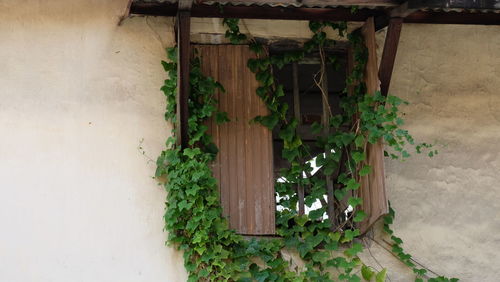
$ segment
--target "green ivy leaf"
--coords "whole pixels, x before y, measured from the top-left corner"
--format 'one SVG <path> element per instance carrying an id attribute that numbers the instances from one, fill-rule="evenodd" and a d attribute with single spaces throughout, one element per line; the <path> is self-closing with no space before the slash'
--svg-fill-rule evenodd
<path id="1" fill-rule="evenodd" d="M 353 160 L 357 163 L 358 163 L 365 160 L 366 158 L 366 154 L 363 152 L 353 152 L 351 156 L 352 156 Z"/>
<path id="2" fill-rule="evenodd" d="M 354 222 L 361 222 L 366 218 L 367 214 L 363 211 L 359 210 L 361 211 L 357 211 L 353 219 Z"/>
<path id="3" fill-rule="evenodd" d="M 340 232 L 335 232 L 331 233 L 328 233 L 328 236 L 332 241 L 337 242 L 340 240 L 341 236 Z"/>
<path id="4" fill-rule="evenodd" d="M 398 245 L 403 243 L 402 239 L 398 237 L 394 236 L 391 236 L 391 238 L 397 245 L 398 243 Z"/>
<path id="5" fill-rule="evenodd" d="M 342 238 L 341 243 L 346 243 L 351 241 L 356 237 L 360 235 L 360 233 L 359 229 L 354 229 L 356 230 L 346 230 L 344 233 L 344 238 Z"/>
<path id="6" fill-rule="evenodd" d="M 363 200 L 361 198 L 355 197 L 351 197 L 348 199 L 348 203 L 353 209 L 357 207 L 357 206 L 362 204 Z"/>
<path id="7" fill-rule="evenodd" d="M 361 270 L 362 276 L 365 280 L 370 281 L 373 277 L 375 274 L 375 272 L 371 270 L 372 269 L 364 264 L 363 263 Z"/>
<path id="8" fill-rule="evenodd" d="M 386 278 L 386 275 L 387 269 L 384 268 L 383 270 L 377 273 L 375 278 L 376 282 L 385 282 Z"/>
<path id="9" fill-rule="evenodd" d="M 324 235 L 320 234 L 316 235 L 310 235 L 305 238 L 305 242 L 312 248 L 313 248 L 320 244 L 324 239 Z"/>
<path id="10" fill-rule="evenodd" d="M 316 135 L 320 134 L 321 133 L 323 129 L 322 125 L 316 122 L 314 122 L 311 126 L 311 132 Z"/>
<path id="11" fill-rule="evenodd" d="M 371 166 L 367 165 L 364 165 L 362 169 L 359 171 L 359 175 L 361 176 L 365 176 L 369 174 L 371 171 Z"/>
<path id="12" fill-rule="evenodd" d="M 402 150 L 402 156 L 403 158 L 407 158 L 411 156 L 410 155 L 405 149 L 403 152 Z"/>
<path id="13" fill-rule="evenodd" d="M 329 252 L 323 251 L 318 251 L 320 252 L 315 252 L 312 257 L 313 261 L 320 263 L 326 263 L 327 260 L 330 259 L 330 255 Z"/>
<path id="14" fill-rule="evenodd" d="M 195 148 L 191 149 L 192 148 L 188 148 L 184 149 L 184 150 L 183 154 L 191 159 L 193 159 L 196 155 L 200 155 L 201 153 L 200 149 L 199 148 Z"/>
<path id="15" fill-rule="evenodd" d="M 335 128 L 339 128 L 341 126 L 343 119 L 344 118 L 340 115 L 336 115 L 330 118 L 330 127 Z"/>
<path id="16" fill-rule="evenodd" d="M 334 191 L 334 195 L 336 199 L 340 201 L 344 199 L 345 195 L 347 194 L 347 190 L 345 189 L 338 189 Z"/>
<path id="17" fill-rule="evenodd" d="M 303 227 L 305 224 L 305 223 L 309 221 L 309 219 L 307 215 L 303 215 L 301 216 L 296 216 L 294 219 L 294 220 L 298 225 Z"/>
<path id="18" fill-rule="evenodd" d="M 427 270 L 425 269 L 418 269 L 416 268 L 413 270 L 416 275 L 419 276 L 424 276 L 427 272 Z"/>
<path id="19" fill-rule="evenodd" d="M 365 143 L 365 139 L 363 135 L 359 135 L 357 136 L 356 136 L 355 140 L 355 144 L 357 148 L 363 148 Z"/>
<path id="20" fill-rule="evenodd" d="M 260 272 L 255 275 L 255 279 L 260 282 L 263 282 L 267 280 L 270 275 L 270 271 L 266 270 Z"/>
<path id="21" fill-rule="evenodd" d="M 349 190 L 355 190 L 359 189 L 360 185 L 360 183 L 359 183 L 353 178 L 352 178 L 347 182 L 346 189 Z"/>
<path id="22" fill-rule="evenodd" d="M 358 253 L 362 252 L 363 248 L 362 244 L 361 244 L 357 242 L 353 243 L 352 247 L 348 249 L 344 252 L 348 257 L 353 257 L 357 255 Z"/>
<path id="23" fill-rule="evenodd" d="M 321 209 L 314 210 L 309 212 L 309 217 L 311 220 L 315 220 L 321 217 L 325 214 L 325 209 L 327 208 L 319 208 Z"/>
<path id="24" fill-rule="evenodd" d="M 344 146 L 346 146 L 350 145 L 353 141 L 355 137 L 353 133 L 344 133 L 341 135 L 341 139 Z"/>

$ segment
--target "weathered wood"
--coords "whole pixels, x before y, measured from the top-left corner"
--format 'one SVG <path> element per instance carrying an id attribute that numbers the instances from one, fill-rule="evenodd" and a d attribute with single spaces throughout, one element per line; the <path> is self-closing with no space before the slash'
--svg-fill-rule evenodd
<path id="1" fill-rule="evenodd" d="M 404 20 L 405 23 L 421 23 L 444 24 L 456 24 L 479 25 L 500 25 L 500 13 L 495 13 L 491 12 L 485 13 L 475 12 L 456 12 L 452 11 L 448 12 L 439 12 L 417 11 L 406 17 Z"/>
<path id="2" fill-rule="evenodd" d="M 181 11 L 187 11 L 191 9 L 193 2 L 193 0 L 178 0 L 178 10 Z"/>
<path id="3" fill-rule="evenodd" d="M 299 83 L 299 76 L 298 63 L 294 62 L 292 66 L 293 86 L 293 91 L 294 111 L 294 116 L 297 120 L 299 124 L 299 126 L 302 122 L 300 106 L 300 102 Z"/>
<path id="4" fill-rule="evenodd" d="M 300 106 L 300 102 L 299 79 L 299 74 L 298 63 L 294 62 L 292 65 L 292 69 L 293 93 L 294 115 L 295 119 L 299 122 L 299 126 L 302 122 Z M 299 215 L 305 214 L 305 195 L 304 186 L 298 183 L 297 187 L 298 205 L 298 209 Z"/>
<path id="5" fill-rule="evenodd" d="M 362 22 L 371 16 L 385 14 L 381 11 L 370 9 L 359 9 L 356 13 L 352 13 L 350 8 L 341 7 L 331 8 L 317 8 L 287 7 L 253 6 L 243 6 L 245 5 L 236 6 L 226 5 L 222 10 L 218 5 L 194 4 L 191 8 L 191 17 L 214 18 L 229 18 L 252 19 L 272 19 L 295 20 L 318 20 L 341 21 L 351 21 Z M 178 8 L 177 4 L 168 3 L 134 2 L 131 8 L 131 14 L 137 14 L 163 16 L 175 16 L 177 12 Z"/>
<path id="6" fill-rule="evenodd" d="M 190 16 L 189 12 L 183 11 L 179 11 L 177 18 L 177 22 L 178 66 L 178 79 L 177 108 L 177 128 L 178 144 L 180 144 L 182 148 L 186 148 L 189 142 L 188 125 L 189 111 L 188 107 L 189 91 L 190 87 L 189 83 L 190 79 L 190 57 L 191 53 L 190 46 Z"/>
<path id="7" fill-rule="evenodd" d="M 362 234 L 365 232 L 382 216 L 388 212 L 388 205 L 385 187 L 384 174 L 383 145 L 380 139 L 376 144 L 372 144 L 368 143 L 366 147 L 366 159 L 365 164 L 371 166 L 371 173 L 359 179 L 361 186 L 359 189 L 360 196 L 363 200 L 362 210 L 367 214 L 366 219 L 358 225 Z M 379 90 L 379 84 L 377 68 L 376 46 L 375 35 L 375 28 L 373 18 L 369 18 L 361 30 L 364 38 L 365 44 L 368 50 L 368 58 L 364 75 L 368 93 L 372 94 Z"/>
<path id="8" fill-rule="evenodd" d="M 402 18 L 403 18 L 419 10 L 416 8 L 410 8 L 409 5 L 409 1 L 407 1 L 405 2 L 399 6 L 398 6 L 391 10 L 390 15 L 391 17 Z"/>
<path id="9" fill-rule="evenodd" d="M 258 83 L 253 75 L 246 66 L 247 60 L 254 57 L 248 46 L 238 45 L 196 45 L 202 57 L 202 71 L 224 85 L 226 92 L 217 94 L 219 110 L 227 112 L 231 122 L 219 125 L 214 120 L 208 121 L 209 133 L 213 135 L 214 142 L 219 148 L 218 156 L 213 165 L 213 172 L 219 183 L 223 213 L 229 219 L 230 227 L 236 230 L 239 234 L 252 235 L 271 235 L 275 233 L 275 210 L 272 143 L 272 133 L 266 127 L 248 121 L 258 115 L 265 115 L 269 112 L 263 103 L 255 93 Z"/>
<path id="10" fill-rule="evenodd" d="M 304 215 L 305 213 L 305 195 L 304 186 L 300 184 L 298 184 L 297 187 L 298 205 L 298 214 L 300 215 Z"/>
<path id="11" fill-rule="evenodd" d="M 386 96 L 388 93 L 393 70 L 395 60 L 397 52 L 400 35 L 402 27 L 403 19 L 401 18 L 391 18 L 387 31 L 380 66 L 378 73 L 378 76 L 380 80 L 380 87 L 382 95 Z"/>
<path id="12" fill-rule="evenodd" d="M 294 6 L 315 7 L 338 6 L 374 6 L 391 7 L 399 5 L 399 2 L 395 0 L 331 0 L 327 1 L 323 0 L 249 0 L 222 0 L 221 3 L 233 5 L 244 4 L 248 5 L 250 4 L 258 6 L 267 5 L 271 5 L 278 4 L 282 6 Z M 215 2 L 210 0 L 198 0 L 200 4 L 206 2 Z"/>
<path id="13" fill-rule="evenodd" d="M 459 0 L 461 1 L 453 0 L 410 0 L 409 3 L 411 8 L 435 8 L 458 9 L 476 9 L 480 10 L 487 9 L 500 9 L 500 0 L 480 0 L 482 1 L 474 0 Z"/>
<path id="14" fill-rule="evenodd" d="M 364 22 L 367 18 L 372 16 L 377 18 L 377 30 L 387 26 L 387 15 L 390 11 L 385 11 L 370 9 L 359 9 L 356 13 L 352 13 L 350 8 L 339 7 L 333 8 L 311 8 L 279 7 L 241 6 L 224 6 L 223 11 L 217 5 L 194 4 L 191 9 L 191 17 L 231 18 L 256 19 L 310 20 L 347 21 Z M 404 23 L 456 24 L 481 25 L 500 25 L 500 13 L 487 12 L 489 13 L 454 12 L 417 11 L 405 17 Z M 178 9 L 177 3 L 132 2 L 130 14 L 135 14 L 164 16 L 176 16 Z"/>

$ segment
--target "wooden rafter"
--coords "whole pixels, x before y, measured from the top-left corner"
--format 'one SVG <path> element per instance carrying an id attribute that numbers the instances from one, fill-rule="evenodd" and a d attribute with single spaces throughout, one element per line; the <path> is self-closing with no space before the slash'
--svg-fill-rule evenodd
<path id="1" fill-rule="evenodd" d="M 456 24 L 479 25 L 500 25 L 500 13 L 488 12 L 490 13 L 468 12 L 437 12 L 417 11 L 406 17 L 404 20 L 405 23 L 422 23 L 445 24 Z"/>
<path id="2" fill-rule="evenodd" d="M 206 0 L 198 0 L 197 3 L 200 4 L 207 2 L 217 2 L 225 4 L 235 5 L 240 4 L 260 6 L 265 5 L 273 6 L 277 5 L 281 6 L 298 6 L 309 7 L 342 6 L 369 6 L 373 7 L 377 6 L 386 7 L 393 7 L 398 6 L 400 1 L 396 0 L 327 0 L 329 1 L 321 0 L 250 0 L 252 1 L 244 0 L 224 0 L 220 1 Z"/>
<path id="3" fill-rule="evenodd" d="M 404 18 L 413 13 L 419 10 L 416 8 L 409 8 L 409 1 L 407 1 L 400 5 L 401 6 L 396 7 L 390 11 L 390 16 L 393 17 L 400 18 Z"/>
<path id="4" fill-rule="evenodd" d="M 343 7 L 329 8 L 278 7 L 262 6 L 226 6 L 222 9 L 217 5 L 194 4 L 191 8 L 191 17 L 221 18 L 264 19 L 303 20 L 355 21 L 356 22 L 363 22 L 371 16 L 375 17 L 376 30 L 385 27 L 388 23 L 387 19 L 390 15 L 391 7 L 385 10 L 373 9 L 359 9 L 356 13 L 352 13 L 350 8 Z M 478 25 L 500 25 L 500 13 L 439 12 L 419 10 L 412 13 L 405 17 L 404 22 L 409 23 L 459 24 Z M 155 15 L 160 16 L 177 16 L 178 4 L 172 3 L 133 2 L 131 9 L 131 14 Z M 378 19 L 386 19 L 384 22 Z"/>
<path id="5" fill-rule="evenodd" d="M 177 113 L 177 128 L 178 144 L 180 144 L 182 148 L 187 148 L 189 140 L 188 133 L 188 117 L 189 119 L 188 100 L 190 87 L 189 83 L 190 75 L 190 19 L 190 11 L 179 11 L 177 17 L 177 33 L 178 55 L 178 74 Z"/>
<path id="6" fill-rule="evenodd" d="M 191 16 L 205 18 L 230 18 L 253 19 L 272 19 L 295 20 L 314 20 L 349 21 L 364 22 L 368 17 L 372 16 L 383 15 L 383 11 L 371 9 L 359 9 L 356 13 L 352 13 L 351 9 L 346 7 L 330 8 L 307 8 L 285 7 L 253 6 L 226 6 L 222 9 L 218 6 L 214 5 L 196 4 L 191 7 Z M 134 2 L 131 11 L 132 14 L 154 15 L 161 16 L 176 16 L 178 8 L 177 4 L 166 3 Z"/>
<path id="7" fill-rule="evenodd" d="M 378 74 L 380 82 L 380 86 L 382 95 L 386 96 L 388 93 L 397 51 L 403 20 L 402 18 L 391 18 L 389 23 L 385 40 L 384 47 L 381 60 Z"/>
<path id="8" fill-rule="evenodd" d="M 184 11 L 191 10 L 192 4 L 193 4 L 193 0 L 178 0 L 178 10 L 180 11 Z"/>

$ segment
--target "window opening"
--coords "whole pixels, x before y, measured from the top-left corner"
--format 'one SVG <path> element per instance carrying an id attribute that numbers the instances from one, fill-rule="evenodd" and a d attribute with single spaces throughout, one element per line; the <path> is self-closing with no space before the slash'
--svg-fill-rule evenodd
<path id="1" fill-rule="evenodd" d="M 323 85 L 318 85 L 321 67 L 319 53 L 307 55 L 302 61 L 289 64 L 280 69 L 276 68 L 273 69 L 277 82 L 283 85 L 285 95 L 281 98 L 281 102 L 289 104 L 288 119 L 295 117 L 299 123 L 297 130 L 304 144 L 309 148 L 310 158 L 301 160 L 313 167 L 311 173 L 302 172 L 304 178 L 322 173 L 322 166 L 316 164 L 317 157 L 321 155 L 326 156 L 325 148 L 317 143 L 324 133 L 314 134 L 312 129 L 314 123 L 321 124 L 325 114 L 331 112 L 333 116 L 341 113 L 340 101 L 339 96 L 344 95 L 345 83 L 347 72 L 347 51 L 332 50 L 326 53 L 337 57 L 335 64 L 326 63 L 326 72 Z M 328 219 L 328 201 L 326 193 L 323 197 L 308 205 L 304 200 L 311 191 L 311 187 L 302 187 L 296 185 L 297 210 L 302 214 L 307 214 L 322 207 L 326 210 L 321 219 Z M 284 177 L 280 177 L 280 170 L 291 165 L 282 156 L 283 142 L 280 138 L 277 129 L 273 133 L 274 169 L 275 177 L 278 183 L 289 182 Z M 349 218 L 349 214 L 353 212 L 353 208 L 345 202 L 334 199 L 334 222 L 341 225 Z M 281 211 L 286 208 L 279 203 L 286 198 L 276 194 L 276 210 Z M 321 87 L 327 88 L 328 97 L 328 105 L 324 105 Z M 331 179 L 335 190 L 336 183 L 335 179 Z M 336 153 L 332 149 L 331 153 Z M 273 53 L 279 54 L 279 51 Z"/>

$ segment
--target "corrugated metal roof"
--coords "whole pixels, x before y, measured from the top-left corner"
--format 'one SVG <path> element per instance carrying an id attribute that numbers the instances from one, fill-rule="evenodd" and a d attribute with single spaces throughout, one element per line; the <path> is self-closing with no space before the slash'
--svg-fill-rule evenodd
<path id="1" fill-rule="evenodd" d="M 336 8 L 340 7 L 345 8 L 349 8 L 354 5 L 341 5 L 345 1 L 333 0 L 270 0 L 264 1 L 260 0 L 223 0 L 219 1 L 213 0 L 194 0 L 194 4 L 215 5 L 219 4 L 223 5 L 244 6 L 257 6 L 280 7 L 295 7 L 318 8 Z M 500 9 L 481 9 L 459 8 L 433 8 L 426 7 L 418 9 L 419 11 L 432 12 L 456 12 L 479 13 L 500 13 Z M 399 5 L 400 0 L 382 0 L 374 5 L 363 4 L 368 2 L 367 1 L 359 0 L 360 5 L 356 5 L 357 7 L 365 9 L 391 9 Z M 174 4 L 178 2 L 178 0 L 133 0 L 132 3 Z"/>
<path id="2" fill-rule="evenodd" d="M 420 11 L 431 12 L 458 12 L 477 13 L 500 13 L 500 9 L 476 9 L 456 8 L 422 8 L 418 10 Z"/>
<path id="3" fill-rule="evenodd" d="M 265 1 L 251 0 L 224 0 L 220 1 L 210 0 L 194 0 L 194 4 L 216 5 L 216 4 L 240 6 L 258 6 L 281 7 L 295 7 L 318 8 L 330 8 L 345 7 L 349 8 L 354 5 L 345 5 L 345 1 L 333 0 L 269 0 Z M 383 7 L 393 7 L 398 5 L 397 0 L 381 0 L 376 4 L 372 4 L 366 5 L 367 1 L 359 1 L 357 6 L 360 8 L 368 8 L 373 9 Z M 179 2 L 176 0 L 133 0 L 134 3 L 164 3 L 173 4 Z"/>
<path id="4" fill-rule="evenodd" d="M 297 1 L 275 0 L 268 0 L 264 2 L 263 1 L 235 0 L 216 1 L 208 0 L 197 1 L 200 3 L 210 5 L 220 4 L 224 5 L 228 4 L 238 6 L 259 6 L 282 7 L 296 7 L 319 8 L 328 8 L 347 7 L 351 7 L 354 5 L 341 5 L 342 1 L 337 1 L 307 0 Z M 388 0 L 387 3 L 383 4 L 375 5 L 356 5 L 360 8 L 367 8 L 374 9 L 380 7 L 393 7 L 397 4 L 390 4 Z"/>

